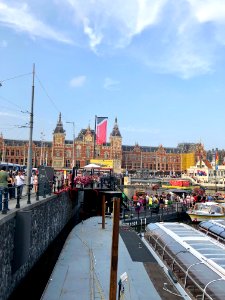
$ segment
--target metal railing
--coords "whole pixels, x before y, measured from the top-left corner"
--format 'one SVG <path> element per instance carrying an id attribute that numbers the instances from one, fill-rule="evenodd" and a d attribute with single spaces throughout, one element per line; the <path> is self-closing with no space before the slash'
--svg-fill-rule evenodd
<path id="1" fill-rule="evenodd" d="M 25 184 L 20 186 L 4 187 L 0 187 L 0 212 L 3 214 L 8 214 L 6 213 L 10 210 L 9 207 L 9 203 L 16 200 L 15 208 L 20 208 L 21 206 L 21 199 L 27 199 L 27 204 L 31 204 L 31 197 L 35 195 L 34 199 L 37 201 L 40 200 L 40 195 L 42 198 L 46 198 L 48 194 L 50 196 L 52 193 L 59 192 L 64 189 L 64 185 L 58 184 L 57 183 L 48 181 L 37 185 L 30 184 L 28 189 L 26 189 L 27 185 Z M 26 190 L 26 193 L 23 192 Z"/>
<path id="2" fill-rule="evenodd" d="M 131 202 L 128 203 L 128 208 L 122 208 L 122 219 L 124 223 L 129 223 L 130 225 L 135 224 L 136 221 L 139 225 L 145 222 L 146 222 L 146 218 L 149 222 L 149 220 L 157 218 L 158 221 L 163 221 L 166 216 L 173 215 L 178 213 L 182 213 L 187 211 L 188 207 L 185 203 L 175 202 L 169 205 L 161 205 L 160 207 L 160 204 L 149 206 L 144 206 L 138 207 Z"/>

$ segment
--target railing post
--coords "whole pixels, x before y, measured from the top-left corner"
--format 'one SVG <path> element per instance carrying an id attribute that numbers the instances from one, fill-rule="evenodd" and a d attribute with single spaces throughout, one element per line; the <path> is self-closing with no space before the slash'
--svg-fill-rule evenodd
<path id="1" fill-rule="evenodd" d="M 44 181 L 43 188 L 43 198 L 46 198 L 46 183 Z"/>
<path id="2" fill-rule="evenodd" d="M 51 196 L 52 188 L 52 181 L 49 181 L 49 196 Z"/>
<path id="3" fill-rule="evenodd" d="M 159 213 L 160 215 L 160 222 L 163 222 L 163 211 L 164 213 L 163 209 L 165 208 L 161 207 L 160 211 L 161 209 L 161 213 Z"/>
<path id="4" fill-rule="evenodd" d="M 39 199 L 39 182 L 37 185 L 36 197 L 36 201 L 40 200 Z"/>
<path id="5" fill-rule="evenodd" d="M 29 183 L 28 188 L 28 197 L 27 204 L 31 204 L 31 199 L 30 201 L 31 192 L 30 194 L 31 190 L 31 186 Z"/>
<path id="6" fill-rule="evenodd" d="M 20 192 L 19 191 L 20 187 L 18 185 L 17 187 L 17 198 L 16 196 L 17 199 L 16 208 L 20 208 Z M 16 190 L 16 187 L 15 188 Z"/>
<path id="7" fill-rule="evenodd" d="M 2 190 L 0 190 L 0 211 L 2 211 Z"/>
<path id="8" fill-rule="evenodd" d="M 2 214 L 7 214 L 8 208 L 8 191 L 6 188 L 3 193 L 4 197 L 4 200 L 3 205 Z"/>

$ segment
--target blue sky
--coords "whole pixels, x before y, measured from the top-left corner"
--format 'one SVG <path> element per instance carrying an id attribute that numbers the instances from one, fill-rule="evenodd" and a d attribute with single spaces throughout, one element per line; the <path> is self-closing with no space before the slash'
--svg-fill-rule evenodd
<path id="1" fill-rule="evenodd" d="M 30 130 L 25 126 L 29 121 L 29 113 L 31 104 L 32 68 L 34 62 L 36 67 L 35 86 L 33 139 L 40 140 L 43 132 L 45 140 L 52 140 L 52 133 L 56 125 L 59 113 L 61 112 L 67 139 L 72 139 L 72 125 L 67 122 L 75 122 L 75 136 L 83 128 L 87 128 L 89 124 L 93 130 L 95 116 L 108 116 L 108 138 L 117 117 L 124 144 L 131 145 L 160 146 L 173 147 L 182 142 L 202 142 L 206 149 L 225 149 L 225 140 L 223 134 L 225 124 L 225 0 L 219 0 L 47 0 L 0 0 L 0 81 L 2 85 L 0 89 L 0 130 L 5 138 L 28 139 Z"/>

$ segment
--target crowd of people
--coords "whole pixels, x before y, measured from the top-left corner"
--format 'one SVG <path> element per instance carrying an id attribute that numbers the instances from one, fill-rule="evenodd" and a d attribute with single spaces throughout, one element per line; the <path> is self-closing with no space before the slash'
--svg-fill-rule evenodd
<path id="1" fill-rule="evenodd" d="M 23 193 L 23 189 L 26 184 L 25 172 L 19 170 L 17 171 L 6 171 L 6 167 L 2 165 L 0 172 L 0 194 L 2 195 L 6 193 L 8 194 L 8 199 L 13 199 L 17 197 L 21 198 Z M 37 192 L 38 182 L 38 174 L 35 172 L 33 172 L 31 178 L 30 187 L 35 191 L 33 192 Z"/>
<path id="2" fill-rule="evenodd" d="M 131 205 L 132 205 L 137 209 L 150 209 L 153 207 L 159 206 L 161 208 L 167 208 L 169 204 L 176 203 L 182 203 L 188 207 L 192 207 L 195 203 L 200 202 L 213 201 L 214 197 L 211 195 L 192 193 L 186 193 L 178 194 L 171 192 L 167 193 L 163 192 L 161 194 L 157 194 L 141 193 L 142 194 L 135 193 L 132 198 L 132 201 Z"/>

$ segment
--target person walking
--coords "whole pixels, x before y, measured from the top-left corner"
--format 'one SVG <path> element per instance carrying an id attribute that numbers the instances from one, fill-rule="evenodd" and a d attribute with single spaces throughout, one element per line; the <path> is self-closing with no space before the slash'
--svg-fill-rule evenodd
<path id="1" fill-rule="evenodd" d="M 6 167 L 4 166 L 2 166 L 0 172 L 0 210 L 8 210 L 8 185 L 9 175 L 7 171 L 6 173 Z M 4 206 L 2 209 L 3 194 L 4 196 L 4 200 L 6 200 L 6 204 L 4 201 Z"/>
<path id="2" fill-rule="evenodd" d="M 35 172 L 33 180 L 34 192 L 37 193 L 38 187 L 38 174 L 36 173 Z"/>
<path id="3" fill-rule="evenodd" d="M 25 179 L 24 176 L 21 171 L 19 171 L 15 178 L 16 182 L 17 190 L 17 195 L 21 200 L 22 195 L 23 187 L 25 183 Z"/>
<path id="4" fill-rule="evenodd" d="M 14 199 L 15 197 L 15 191 L 14 182 L 14 178 L 12 173 L 9 173 L 8 183 L 8 187 L 9 199 Z"/>

